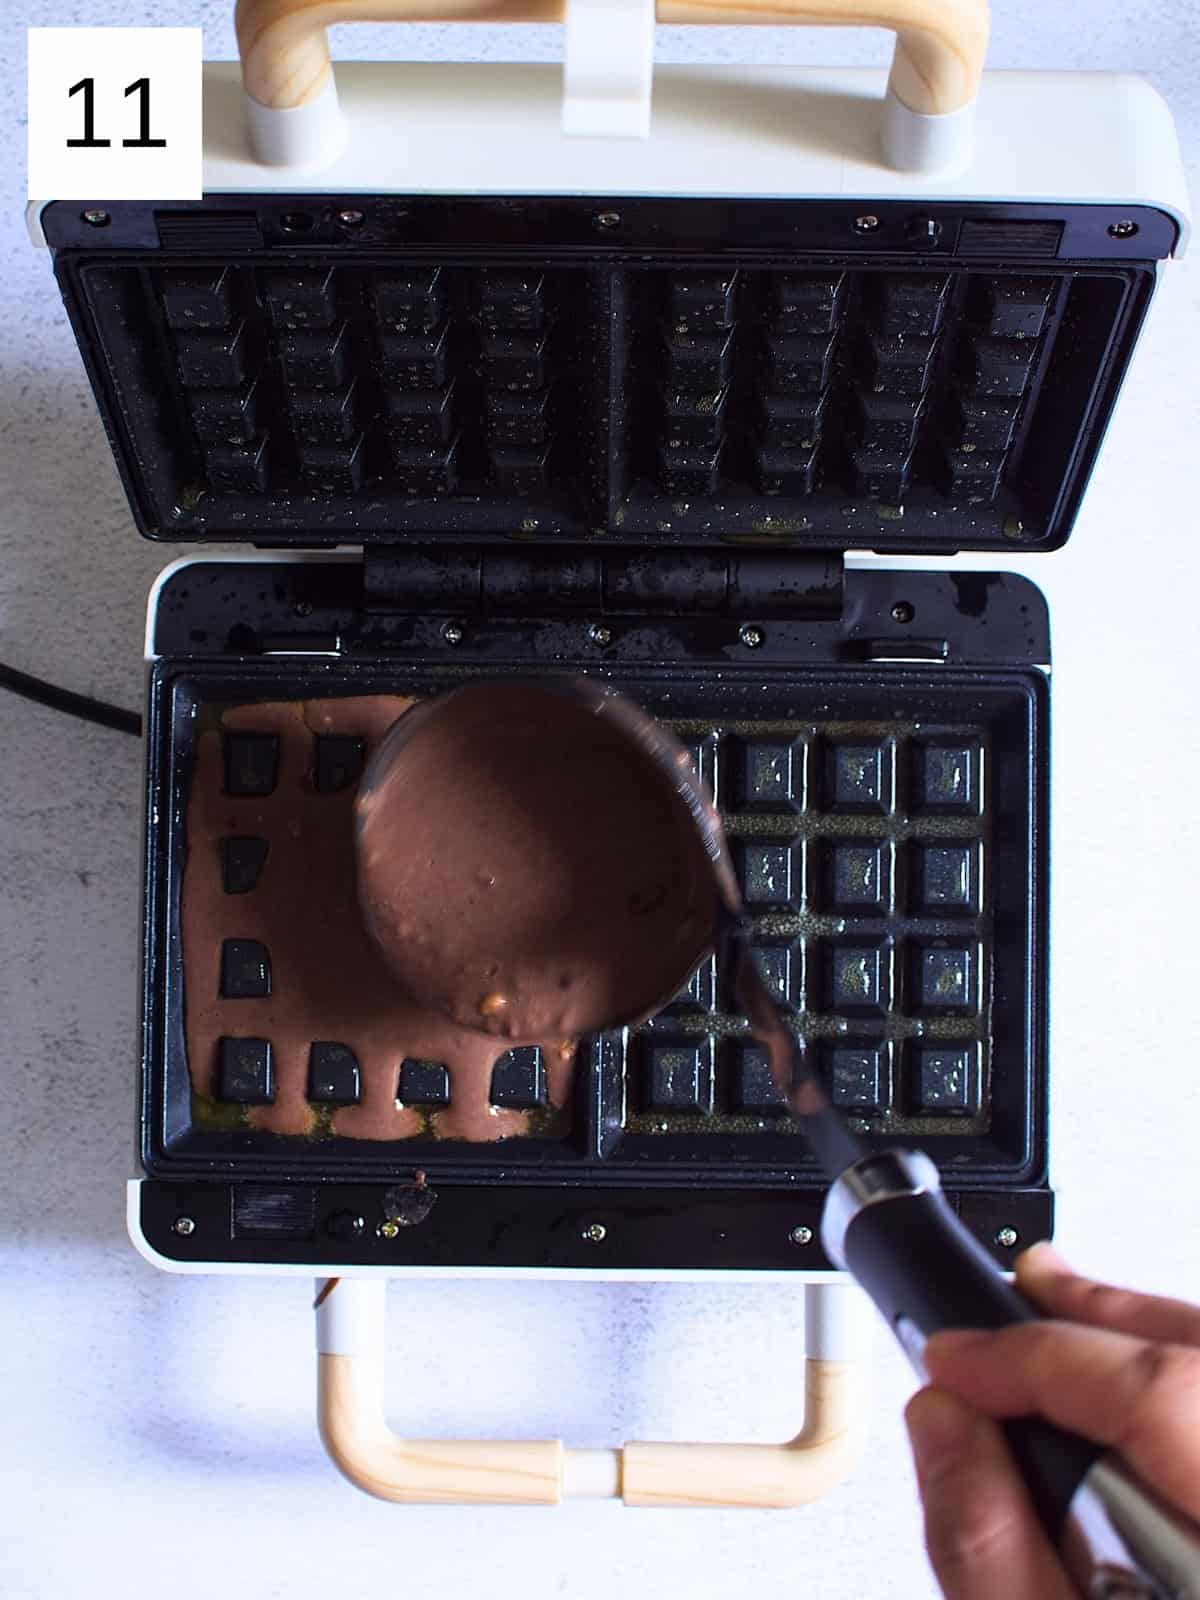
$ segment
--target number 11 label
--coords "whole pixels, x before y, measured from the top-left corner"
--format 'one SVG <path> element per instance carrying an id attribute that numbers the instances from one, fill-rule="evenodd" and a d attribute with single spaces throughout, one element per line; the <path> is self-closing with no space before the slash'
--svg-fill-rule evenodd
<path id="1" fill-rule="evenodd" d="M 28 30 L 28 146 L 30 199 L 198 199 L 202 191 L 201 95 L 202 49 L 200 28 L 113 28 L 35 28 Z"/>

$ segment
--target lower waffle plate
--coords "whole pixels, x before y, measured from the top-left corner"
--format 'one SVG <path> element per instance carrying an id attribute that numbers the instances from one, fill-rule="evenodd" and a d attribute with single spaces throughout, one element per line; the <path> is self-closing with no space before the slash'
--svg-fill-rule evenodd
<path id="1" fill-rule="evenodd" d="M 331 918 L 345 939 L 359 939 L 352 870 L 351 801 L 363 760 L 403 704 L 462 680 L 460 671 L 265 661 L 158 666 L 153 690 L 158 736 L 152 817 L 142 1161 L 152 1175 L 371 1181 L 419 1171 L 452 1184 L 774 1188 L 820 1181 L 804 1139 L 778 1105 L 764 1062 L 711 959 L 672 1004 L 642 1026 L 580 1041 L 572 1061 L 548 1048 L 498 1049 L 485 1105 L 456 1102 L 453 1066 L 383 998 L 367 945 L 355 985 L 315 982 Z M 893 666 L 787 670 L 737 682 L 716 671 L 611 673 L 616 684 L 678 732 L 725 815 L 765 978 L 790 1010 L 807 1057 L 841 1108 L 872 1142 L 921 1144 L 960 1185 L 1037 1182 L 1044 1169 L 1042 781 L 1045 748 L 1045 682 L 1039 672 Z"/>

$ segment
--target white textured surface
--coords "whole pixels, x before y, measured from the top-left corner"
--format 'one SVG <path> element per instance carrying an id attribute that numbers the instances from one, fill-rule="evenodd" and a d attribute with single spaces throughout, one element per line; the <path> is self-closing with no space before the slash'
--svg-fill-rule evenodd
<path id="1" fill-rule="evenodd" d="M 0 1145 L 0 1323 L 9 1381 L 0 1482 L 6 1600 L 74 1600 L 145 1587 L 181 1600 L 400 1594 L 610 1600 L 613 1595 L 918 1600 L 935 1592 L 924 1563 L 898 1409 L 911 1384 L 901 1356 L 878 1341 L 875 1424 L 863 1467 L 829 1502 L 797 1514 L 633 1512 L 602 1505 L 527 1512 L 392 1508 L 357 1495 L 322 1460 L 313 1425 L 310 1284 L 159 1276 L 133 1254 L 122 1233 L 123 1183 L 132 1165 L 139 763 L 134 742 L 0 697 Z M 1050 598 L 1055 630 L 1054 1168 L 1063 1245 L 1091 1269 L 1200 1298 L 1195 1135 L 1200 1118 L 1195 1019 L 1200 924 L 1195 651 L 1200 570 L 1195 394 L 1200 352 L 1195 266 L 1170 270 L 1074 537 L 1063 553 L 1023 563 Z M 578 1446 L 657 1436 L 771 1437 L 798 1421 L 802 1303 L 778 1289 L 470 1284 L 398 1286 L 391 1291 L 391 1414 L 406 1430 L 565 1437 Z M 0 90 L 0 658 L 131 705 L 138 703 L 143 594 L 170 551 L 137 540 L 43 255 L 29 250 L 23 227 L 23 54 L 12 23 Z M 1195 0 L 1132 9 L 1114 0 L 1000 0 L 991 64 L 1145 70 L 1172 101 L 1193 166 L 1200 128 Z M 662 31 L 660 55 L 884 64 L 890 47 L 881 34 Z M 554 55 L 555 31 L 339 29 L 336 54 Z M 25 0 L 29 23 L 145 23 L 146 0 Z M 207 55 L 232 54 L 225 4 L 205 6 Z M 154 22 L 194 23 L 198 7 L 158 0 Z"/>

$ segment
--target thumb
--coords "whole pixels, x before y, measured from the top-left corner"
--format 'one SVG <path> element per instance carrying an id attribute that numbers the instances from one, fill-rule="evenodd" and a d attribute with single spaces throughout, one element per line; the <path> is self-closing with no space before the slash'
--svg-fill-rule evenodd
<path id="1" fill-rule="evenodd" d="M 1075 1600 L 1076 1593 L 1038 1521 L 998 1425 L 946 1391 L 929 1388 L 918 1393 L 908 1405 L 906 1417 L 925 1514 L 925 1540 L 930 1560 L 947 1600 Z"/>

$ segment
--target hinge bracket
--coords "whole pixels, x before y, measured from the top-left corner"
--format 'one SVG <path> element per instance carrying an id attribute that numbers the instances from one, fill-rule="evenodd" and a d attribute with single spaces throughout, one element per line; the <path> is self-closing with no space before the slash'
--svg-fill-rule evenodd
<path id="1" fill-rule="evenodd" d="M 515 550 L 507 546 L 467 547 L 369 547 L 364 556 L 364 601 L 368 612 L 420 611 L 429 614 L 519 616 L 594 614 L 714 615 L 829 620 L 841 617 L 844 599 L 844 561 L 841 554 L 767 551 L 675 551 L 628 549 L 594 552 L 575 549 Z"/>

